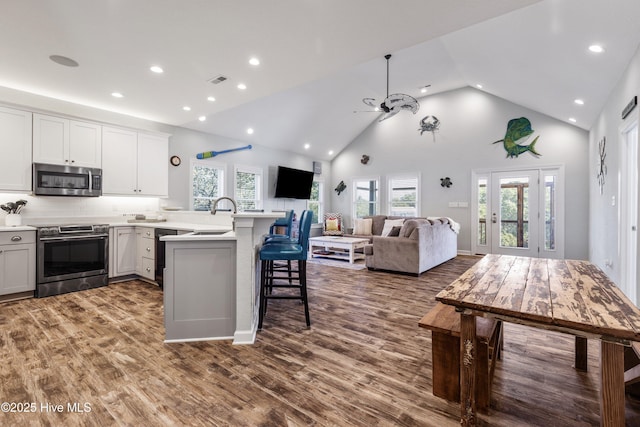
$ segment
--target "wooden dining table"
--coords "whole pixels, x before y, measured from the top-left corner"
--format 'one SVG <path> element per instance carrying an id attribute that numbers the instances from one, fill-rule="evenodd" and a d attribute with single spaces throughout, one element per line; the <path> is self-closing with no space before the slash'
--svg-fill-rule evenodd
<path id="1" fill-rule="evenodd" d="M 625 426 L 624 347 L 635 341 L 640 341 L 640 311 L 610 279 L 598 267 L 587 261 L 546 259 L 497 255 L 487 255 L 456 280 L 436 295 L 436 300 L 454 306 L 461 316 L 460 346 L 461 426 L 476 426 L 475 380 L 476 360 L 475 336 L 476 330 L 476 317 L 488 317 L 523 325 L 571 334 L 582 339 L 600 339 L 600 417 L 602 426 Z"/>

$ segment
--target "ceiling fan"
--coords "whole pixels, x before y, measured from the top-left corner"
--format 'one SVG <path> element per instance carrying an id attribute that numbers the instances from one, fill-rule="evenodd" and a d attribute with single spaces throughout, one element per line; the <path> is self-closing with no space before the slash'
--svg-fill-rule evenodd
<path id="1" fill-rule="evenodd" d="M 369 106 L 375 108 L 374 112 L 382 111 L 386 114 L 379 120 L 380 122 L 394 116 L 399 112 L 403 110 L 411 111 L 414 115 L 418 111 L 420 106 L 418 101 L 413 97 L 409 95 L 400 93 L 396 93 L 389 95 L 389 60 L 392 55 L 388 53 L 385 57 L 387 64 L 387 86 L 386 97 L 380 104 L 373 98 L 363 98 L 364 103 Z"/>

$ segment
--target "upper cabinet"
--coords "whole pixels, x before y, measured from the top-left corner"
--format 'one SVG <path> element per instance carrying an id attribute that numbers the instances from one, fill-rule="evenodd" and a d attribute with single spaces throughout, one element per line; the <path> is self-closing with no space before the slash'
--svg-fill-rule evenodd
<path id="1" fill-rule="evenodd" d="M 92 123 L 71 120 L 58 117 L 39 114 L 33 114 L 33 162 L 42 163 L 100 168 L 102 164 L 101 158 L 102 148 L 102 126 Z"/>
<path id="2" fill-rule="evenodd" d="M 0 107 L 0 190 L 7 191 L 31 191 L 32 164 L 32 147 L 31 143 L 32 135 L 32 113 L 30 112 L 8 108 Z"/>
<path id="3" fill-rule="evenodd" d="M 128 130 L 103 126 L 102 131 L 103 149 L 102 158 L 103 180 L 103 195 L 139 195 L 161 197 L 168 197 L 168 137 L 164 136 L 146 134 Z"/>

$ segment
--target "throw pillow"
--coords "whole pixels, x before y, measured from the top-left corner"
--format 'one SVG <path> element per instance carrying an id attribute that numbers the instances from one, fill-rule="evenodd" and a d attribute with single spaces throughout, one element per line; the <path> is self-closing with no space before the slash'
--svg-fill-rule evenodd
<path id="1" fill-rule="evenodd" d="M 371 236 L 372 234 L 372 218 L 366 218 L 364 219 L 356 219 L 355 221 L 353 233 L 354 235 L 358 235 Z"/>
<path id="2" fill-rule="evenodd" d="M 383 229 L 381 235 L 382 236 L 384 237 L 389 235 L 389 233 L 394 226 L 402 226 L 404 222 L 404 219 L 390 220 L 385 220 L 385 221 Z"/>
<path id="3" fill-rule="evenodd" d="M 325 223 L 326 225 L 325 229 L 328 231 L 339 231 L 339 222 L 337 218 L 328 218 Z"/>
<path id="4" fill-rule="evenodd" d="M 400 235 L 401 226 L 393 226 L 391 230 L 388 235 L 390 237 L 396 237 Z"/>

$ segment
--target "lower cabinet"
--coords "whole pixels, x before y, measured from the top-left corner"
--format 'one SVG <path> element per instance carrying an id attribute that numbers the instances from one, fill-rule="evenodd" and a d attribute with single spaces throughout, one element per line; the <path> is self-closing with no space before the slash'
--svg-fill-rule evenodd
<path id="1" fill-rule="evenodd" d="M 8 231 L 6 232 L 0 232 L 0 295 L 6 295 L 31 291 L 35 291 L 36 279 L 36 254 L 35 231 L 20 231 L 14 232 Z"/>
<path id="2" fill-rule="evenodd" d="M 136 272 L 136 236 L 135 227 L 129 226 L 113 227 L 110 244 L 111 250 L 109 274 L 109 278 L 135 274 Z"/>
<path id="3" fill-rule="evenodd" d="M 136 227 L 136 274 L 148 280 L 155 280 L 155 232 L 154 228 L 146 227 Z"/>

